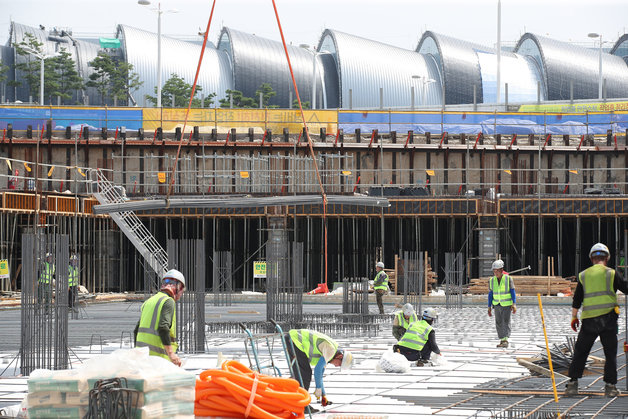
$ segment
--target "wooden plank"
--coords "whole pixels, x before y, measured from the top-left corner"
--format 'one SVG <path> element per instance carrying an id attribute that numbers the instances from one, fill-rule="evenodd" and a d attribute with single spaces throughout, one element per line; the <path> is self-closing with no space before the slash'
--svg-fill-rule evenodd
<path id="1" fill-rule="evenodd" d="M 529 361 L 528 359 L 522 358 L 517 358 L 517 362 L 521 365 L 533 372 L 540 374 L 547 377 L 551 377 L 551 371 L 548 369 Z M 555 371 L 554 372 L 554 377 L 561 379 L 566 379 L 570 377 L 568 377 Z"/>

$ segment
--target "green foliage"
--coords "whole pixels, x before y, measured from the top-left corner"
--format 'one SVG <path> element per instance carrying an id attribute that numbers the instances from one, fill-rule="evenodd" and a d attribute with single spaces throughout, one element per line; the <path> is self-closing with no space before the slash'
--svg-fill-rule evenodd
<path id="1" fill-rule="evenodd" d="M 242 92 L 235 90 L 227 89 L 225 93 L 226 93 L 226 98 L 220 99 L 219 103 L 222 108 L 230 108 L 230 97 L 232 97 L 233 103 L 233 108 L 254 108 L 258 106 L 253 98 L 243 96 Z"/>
<path id="2" fill-rule="evenodd" d="M 311 106 L 310 101 L 303 101 L 305 102 L 301 102 L 302 108 L 305 109 L 311 109 Z M 292 104 L 293 108 L 297 108 L 298 110 L 298 100 L 296 99 L 294 99 Z"/>
<path id="3" fill-rule="evenodd" d="M 98 56 L 88 64 L 95 70 L 89 77 L 90 79 L 86 85 L 95 88 L 101 96 L 101 100 L 103 104 L 110 103 L 109 99 L 124 100 L 131 96 L 131 93 L 139 88 L 143 82 L 139 81 L 139 75 L 133 71 L 133 65 L 113 58 L 105 52 L 99 52 Z"/>
<path id="4" fill-rule="evenodd" d="M 34 96 L 38 95 L 40 80 L 40 60 L 29 52 L 33 51 L 39 54 L 43 54 L 42 49 L 43 44 L 37 40 L 33 34 L 26 32 L 22 41 L 14 45 L 15 50 L 18 56 L 24 57 L 24 61 L 15 65 L 15 69 L 23 73 L 22 77 L 28 87 L 29 95 Z"/>
<path id="5" fill-rule="evenodd" d="M 187 108 L 192 90 L 192 85 L 184 81 L 184 79 L 173 73 L 163 86 L 161 94 L 162 98 L 162 105 L 168 106 L 172 106 L 172 97 L 174 94 L 175 103 L 175 107 L 183 107 Z M 202 90 L 202 86 L 197 85 L 194 93 L 194 97 L 192 101 L 192 107 L 197 108 L 201 108 L 201 100 L 199 97 Z M 209 107 L 214 103 L 213 99 L 217 94 L 212 93 L 203 99 L 203 104 L 205 107 Z M 154 87 L 155 96 L 147 96 L 147 99 L 155 105 L 157 104 L 157 87 Z"/>
<path id="6" fill-rule="evenodd" d="M 243 96 L 242 92 L 230 89 L 226 90 L 226 98 L 220 99 L 219 103 L 222 108 L 230 108 L 230 101 L 229 97 L 233 96 L 233 108 L 260 108 L 259 100 L 260 92 L 262 95 L 262 107 L 275 108 L 279 106 L 268 104 L 272 97 L 276 96 L 276 92 L 274 91 L 269 83 L 262 83 L 255 93 L 256 97 L 254 98 Z"/>
<path id="7" fill-rule="evenodd" d="M 72 92 L 83 88 L 83 81 L 76 69 L 75 61 L 71 58 L 71 54 L 63 47 L 57 56 L 50 58 L 45 61 L 44 88 L 47 97 L 55 97 L 59 96 L 64 104 L 72 98 Z"/>
<path id="8" fill-rule="evenodd" d="M 6 82 L 8 78 L 7 74 L 8 70 L 8 66 L 4 65 L 2 61 L 0 61 L 0 85 L 5 82 Z"/>

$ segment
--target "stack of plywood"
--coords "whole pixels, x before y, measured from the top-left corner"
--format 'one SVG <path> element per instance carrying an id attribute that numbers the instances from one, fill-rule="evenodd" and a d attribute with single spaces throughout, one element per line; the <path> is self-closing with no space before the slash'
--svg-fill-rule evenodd
<path id="1" fill-rule="evenodd" d="M 431 267 L 431 258 L 427 256 L 426 252 L 421 252 L 421 257 L 423 257 L 425 269 L 424 276 L 426 279 L 423 287 L 425 295 L 429 295 L 432 289 L 434 289 L 438 281 L 438 277 Z M 394 269 L 385 269 L 385 271 L 389 277 L 389 286 L 391 294 L 397 294 L 397 277 L 402 276 L 403 274 L 403 260 L 396 255 L 395 256 L 395 265 Z"/>
<path id="2" fill-rule="evenodd" d="M 555 295 L 561 293 L 568 295 L 574 291 L 577 283 L 565 279 L 559 276 L 519 276 L 513 275 L 514 284 L 517 295 L 535 295 L 539 293 L 542 295 Z M 468 288 L 468 292 L 472 294 L 488 294 L 488 278 L 471 279 Z"/>

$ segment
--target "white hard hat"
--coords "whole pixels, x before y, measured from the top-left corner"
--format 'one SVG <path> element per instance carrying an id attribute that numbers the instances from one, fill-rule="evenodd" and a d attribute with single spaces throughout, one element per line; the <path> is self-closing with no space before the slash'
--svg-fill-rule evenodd
<path id="1" fill-rule="evenodd" d="M 423 319 L 429 320 L 433 320 L 438 318 L 438 316 L 437 311 L 433 308 L 426 308 L 423 312 Z"/>
<path id="2" fill-rule="evenodd" d="M 504 262 L 500 259 L 496 260 L 492 263 L 492 270 L 501 269 L 505 268 L 504 267 Z"/>
<path id="3" fill-rule="evenodd" d="M 52 257 L 52 253 L 48 252 L 47 252 L 45 257 L 47 258 Z"/>
<path id="4" fill-rule="evenodd" d="M 353 361 L 353 356 L 351 352 L 347 351 L 343 351 L 343 357 L 342 361 L 341 366 L 340 365 L 341 370 L 345 370 L 351 368 Z"/>
<path id="5" fill-rule="evenodd" d="M 376 267 L 378 267 L 384 269 L 385 266 L 383 262 L 379 261 L 381 262 L 377 262 Z"/>
<path id="6" fill-rule="evenodd" d="M 608 257 L 610 257 L 610 252 L 607 246 L 602 243 L 597 243 L 592 246 L 592 247 L 589 254 L 590 259 L 591 257 L 601 255 L 601 253 L 603 253 Z"/>
<path id="7" fill-rule="evenodd" d="M 175 269 L 172 269 L 168 271 L 163 275 L 162 280 L 171 279 L 173 279 L 179 281 L 184 287 L 184 289 L 186 285 L 184 275 L 179 271 Z"/>
<path id="8" fill-rule="evenodd" d="M 403 313 L 406 316 L 411 316 L 414 312 L 414 308 L 411 303 L 407 303 L 402 307 Z"/>

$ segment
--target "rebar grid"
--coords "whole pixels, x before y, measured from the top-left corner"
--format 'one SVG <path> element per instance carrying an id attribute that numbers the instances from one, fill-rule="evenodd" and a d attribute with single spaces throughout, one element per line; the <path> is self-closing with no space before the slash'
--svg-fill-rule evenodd
<path id="1" fill-rule="evenodd" d="M 229 251 L 220 251 L 214 250 L 213 257 L 213 284 L 214 306 L 231 306 L 232 304 L 233 285 L 232 266 L 232 253 Z"/>
<path id="2" fill-rule="evenodd" d="M 445 253 L 445 281 L 446 309 L 454 308 L 455 309 L 462 309 L 462 298 L 464 282 L 464 266 L 462 253 Z"/>
<path id="3" fill-rule="evenodd" d="M 368 295 L 369 281 L 365 278 L 345 278 L 343 281 L 343 302 L 342 304 L 343 314 L 358 314 L 365 315 L 369 314 L 368 301 Z"/>
<path id="4" fill-rule="evenodd" d="M 424 279 L 425 273 L 424 271 L 423 252 L 415 251 L 403 251 L 403 288 L 404 304 L 409 303 L 414 306 L 416 313 L 422 313 L 422 297 L 424 290 Z"/>
<path id="5" fill-rule="evenodd" d="M 34 370 L 40 368 L 55 369 L 66 369 L 68 365 L 68 294 L 69 236 L 56 234 L 46 234 L 39 232 L 35 234 L 30 233 L 22 235 L 22 257 L 23 263 L 22 278 L 21 325 L 20 361 L 21 374 L 28 375 Z"/>

